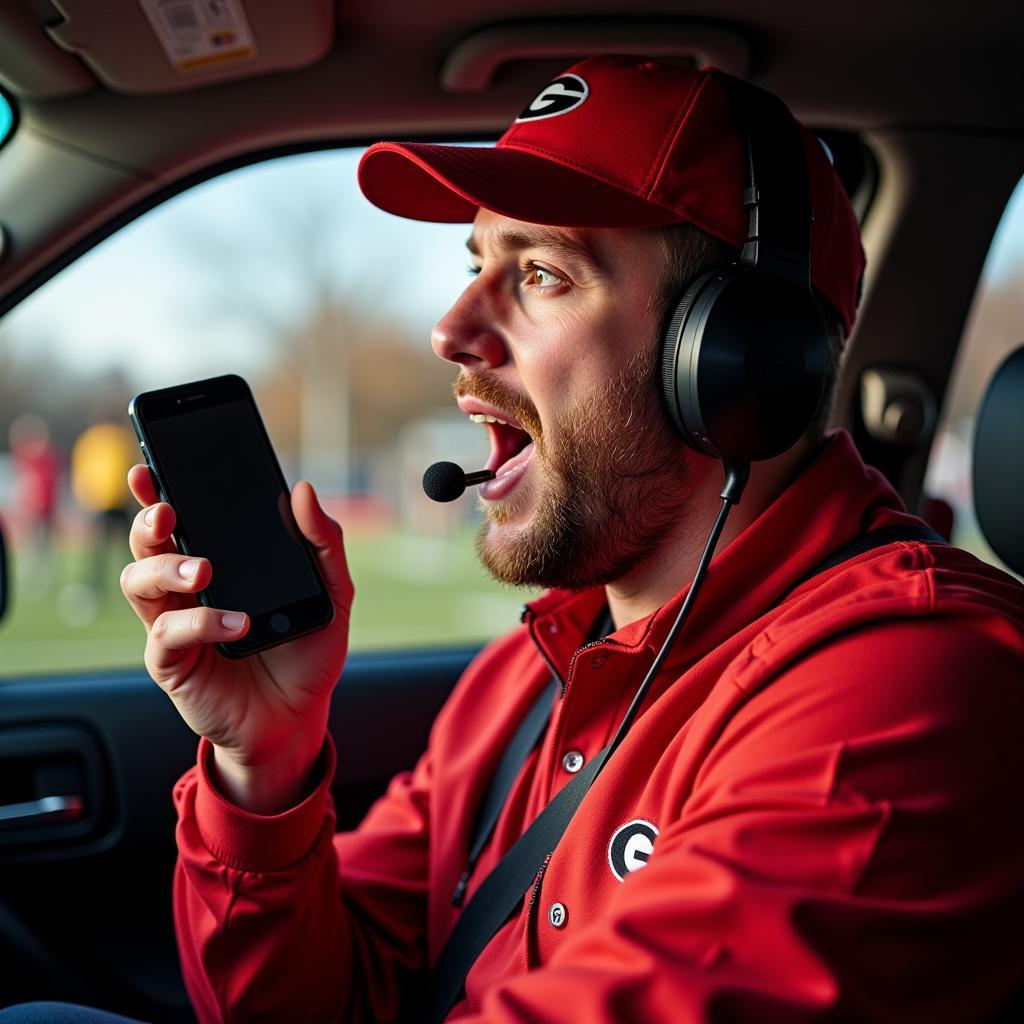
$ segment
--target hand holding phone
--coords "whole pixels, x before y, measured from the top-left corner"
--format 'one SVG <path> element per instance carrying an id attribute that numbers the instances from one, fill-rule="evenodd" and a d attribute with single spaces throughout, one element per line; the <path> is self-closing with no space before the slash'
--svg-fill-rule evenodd
<path id="1" fill-rule="evenodd" d="M 264 647 L 257 655 L 240 659 L 229 655 L 249 633 L 254 617 L 269 615 L 267 608 L 253 613 L 209 601 L 217 571 L 216 561 L 197 548 L 180 549 L 174 538 L 189 535 L 188 524 L 178 522 L 178 510 L 160 497 L 157 480 L 148 466 L 135 466 L 129 475 L 129 484 L 143 508 L 132 526 L 130 541 L 134 561 L 122 573 L 122 590 L 148 631 L 144 663 L 154 680 L 166 691 L 191 729 L 214 744 L 215 761 L 230 798 L 259 813 L 276 813 L 296 800 L 323 743 L 331 694 L 345 660 L 353 588 L 344 555 L 341 527 L 322 510 L 310 484 L 302 482 L 285 498 L 290 519 L 308 546 L 335 613 L 326 626 L 305 633 L 285 646 Z M 256 533 L 248 537 L 246 501 L 234 493 L 236 528 L 247 542 L 254 583 L 266 562 Z M 209 502 L 223 511 L 226 499 Z M 173 495 L 172 472 L 165 483 Z"/>
<path id="2" fill-rule="evenodd" d="M 218 646 L 227 657 L 245 657 L 326 625 L 334 611 L 310 545 L 299 535 L 289 503 L 288 488 L 248 384 L 238 375 L 227 375 L 136 395 L 129 404 L 129 416 L 161 497 L 174 506 L 177 516 L 174 538 L 178 549 L 185 554 L 200 553 L 213 562 L 218 574 L 200 594 L 201 602 L 245 611 L 250 619 L 246 633 Z"/>

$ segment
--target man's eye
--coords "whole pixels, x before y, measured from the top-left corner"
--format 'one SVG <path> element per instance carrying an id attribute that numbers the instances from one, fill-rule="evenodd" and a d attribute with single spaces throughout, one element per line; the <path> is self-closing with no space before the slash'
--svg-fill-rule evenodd
<path id="1" fill-rule="evenodd" d="M 554 272 L 544 267 L 534 264 L 530 264 L 527 268 L 527 281 L 531 285 L 543 288 L 565 283 L 565 279 Z"/>
<path id="2" fill-rule="evenodd" d="M 466 268 L 468 274 L 471 276 L 476 276 L 481 273 L 482 267 L 470 264 Z"/>

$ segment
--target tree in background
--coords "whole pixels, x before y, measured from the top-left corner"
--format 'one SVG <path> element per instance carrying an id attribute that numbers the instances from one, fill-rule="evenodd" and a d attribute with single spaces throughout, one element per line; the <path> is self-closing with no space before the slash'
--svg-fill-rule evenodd
<path id="1" fill-rule="evenodd" d="M 268 194 L 256 233 L 265 235 L 265 244 L 208 223 L 196 225 L 182 236 L 200 285 L 193 314 L 207 322 L 211 315 L 248 324 L 266 357 L 266 369 L 252 382 L 265 419 L 286 460 L 289 449 L 298 455 L 291 469 L 329 493 L 343 493 L 362 483 L 368 475 L 366 463 L 394 446 L 403 425 L 436 407 L 450 405 L 451 372 L 431 352 L 428 337 L 418 337 L 360 296 L 361 271 L 353 237 L 337 221 L 337 213 L 324 196 Z"/>

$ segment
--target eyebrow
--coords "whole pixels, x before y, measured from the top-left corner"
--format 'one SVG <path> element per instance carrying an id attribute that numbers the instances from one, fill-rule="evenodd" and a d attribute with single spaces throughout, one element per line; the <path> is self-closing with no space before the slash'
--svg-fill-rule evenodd
<path id="1" fill-rule="evenodd" d="M 519 251 L 532 248 L 543 248 L 560 257 L 572 259 L 581 259 L 597 271 L 605 271 L 605 264 L 593 247 L 583 240 L 569 237 L 562 232 L 539 226 L 526 229 L 509 229 L 496 231 L 491 238 L 492 248 L 501 251 Z M 472 255 L 480 257 L 480 248 L 472 235 L 466 240 L 466 247 Z"/>

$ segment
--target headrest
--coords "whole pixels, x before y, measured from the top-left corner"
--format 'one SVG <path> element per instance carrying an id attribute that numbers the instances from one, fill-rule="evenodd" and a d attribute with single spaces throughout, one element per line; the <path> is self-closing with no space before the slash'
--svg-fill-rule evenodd
<path id="1" fill-rule="evenodd" d="M 990 382 L 976 422 L 973 462 L 973 488 L 975 509 L 980 527 L 991 548 L 1016 574 L 1024 574 L 1024 346 L 1020 346 L 1005 359 Z"/>

